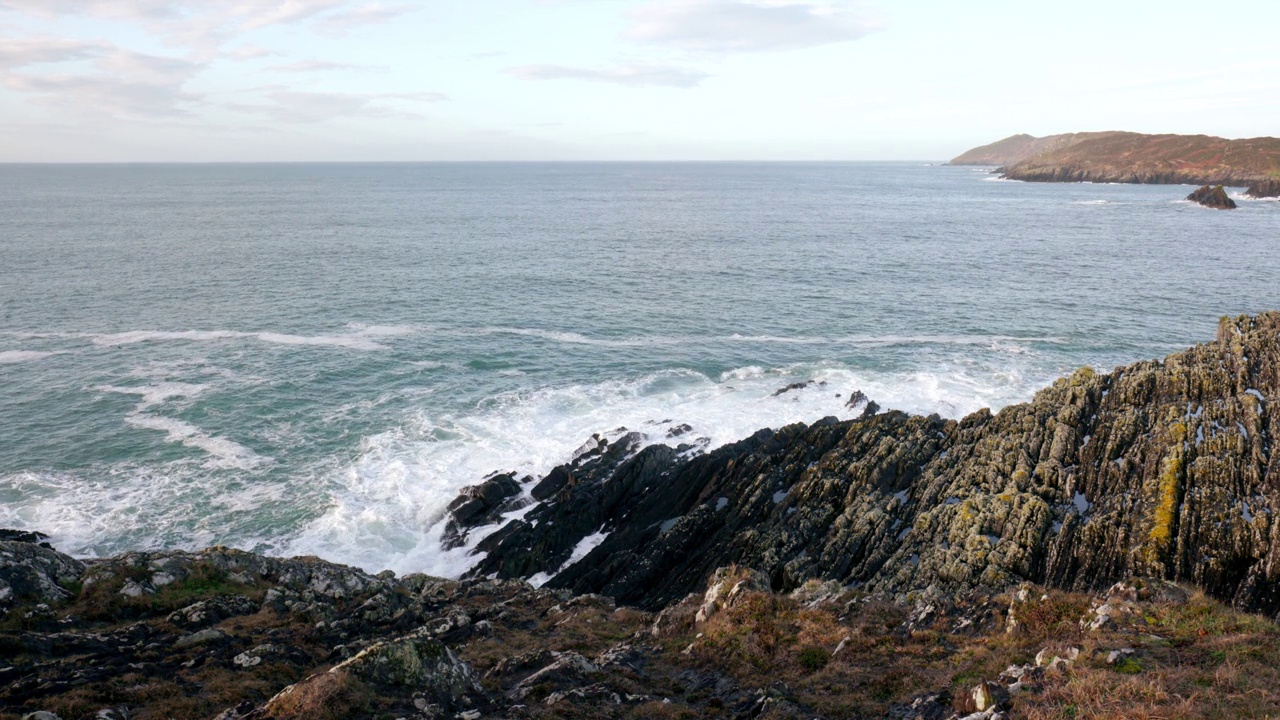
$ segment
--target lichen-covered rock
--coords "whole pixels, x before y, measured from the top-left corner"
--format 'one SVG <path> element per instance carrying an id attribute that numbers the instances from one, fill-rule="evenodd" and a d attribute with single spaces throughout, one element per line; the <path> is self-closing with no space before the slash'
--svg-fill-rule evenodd
<path id="1" fill-rule="evenodd" d="M 84 563 L 58 552 L 45 544 L 37 544 L 43 537 L 36 533 L 20 533 L 9 531 L 15 537 L 21 536 L 25 539 L 0 540 L 0 618 L 12 607 L 19 604 L 58 603 L 73 597 L 68 587 L 79 583 L 85 569 Z"/>
<path id="2" fill-rule="evenodd" d="M 1086 368 L 1056 382 L 1027 403 L 975 413 L 958 421 L 888 412 L 853 421 L 828 420 L 769 431 L 690 459 L 665 446 L 646 447 L 608 472 L 576 477 L 550 502 L 529 512 L 541 522 L 514 521 L 490 537 L 475 574 L 523 578 L 538 572 L 555 573 L 547 586 L 609 595 L 621 602 L 659 610 L 704 587 L 716 568 L 735 564 L 760 571 L 774 590 L 790 591 L 815 578 L 913 600 L 984 588 L 995 591 L 1026 581 L 1092 592 L 1133 576 L 1196 584 L 1244 608 L 1280 613 L 1280 459 L 1271 440 L 1280 434 L 1280 415 L 1271 406 L 1280 395 L 1280 312 L 1222 320 L 1217 340 L 1155 362 L 1141 362 L 1103 375 Z M 561 568 L 574 546 L 596 531 L 608 536 L 581 561 Z"/>

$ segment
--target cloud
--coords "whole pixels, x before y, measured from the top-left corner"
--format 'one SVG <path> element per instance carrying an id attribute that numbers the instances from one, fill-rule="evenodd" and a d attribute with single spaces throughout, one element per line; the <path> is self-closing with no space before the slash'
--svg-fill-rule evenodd
<path id="1" fill-rule="evenodd" d="M 260 46 L 246 45 L 227 52 L 226 55 L 234 60 L 243 61 L 259 59 L 276 55 L 276 53 Z"/>
<path id="2" fill-rule="evenodd" d="M 309 60 L 273 66 L 267 69 L 277 72 L 290 73 L 306 73 L 336 71 L 357 71 L 386 70 L 387 68 L 380 66 L 374 66 L 316 60 Z"/>
<path id="3" fill-rule="evenodd" d="M 88 59 L 102 50 L 102 44 L 57 38 L 1 38 L 0 43 L 0 71 L 36 64 L 51 63 Z"/>
<path id="4" fill-rule="evenodd" d="M 65 73 L 43 74 L 7 73 L 0 82 L 9 90 L 35 95 L 33 102 L 87 116 L 147 119 L 180 117 L 189 113 L 183 105 L 201 100 L 201 96 L 185 91 L 183 86 L 199 68 L 185 61 L 143 55 L 123 50 L 115 50 L 105 54 L 94 64 L 104 72 L 96 73 Z"/>
<path id="5" fill-rule="evenodd" d="M 820 2 L 792 0 L 788 2 L 746 2 L 738 0 L 655 0 L 635 9 L 632 14 L 633 23 L 626 32 L 627 37 L 636 41 L 665 45 L 687 50 L 722 52 L 752 52 L 795 49 L 855 40 L 878 28 L 876 23 L 852 2 Z"/>
<path id="6" fill-rule="evenodd" d="M 34 95 L 33 102 L 83 115 L 140 118 L 176 117 L 188 113 L 183 105 L 200 100 L 200 96 L 184 91 L 185 84 L 205 67 L 201 64 L 178 58 L 138 53 L 103 42 L 82 42 L 53 38 L 35 38 L 17 39 L 0 38 L 0 84 L 12 91 Z M 93 70 L 82 69 L 40 73 L 16 70 L 34 65 L 67 62 L 89 62 Z"/>
<path id="7" fill-rule="evenodd" d="M 350 0 L 0 0 L 0 10 L 38 17 L 83 16 L 101 17 L 136 22 L 168 42 L 210 55 L 238 34 L 275 25 L 310 24 L 320 32 L 337 33 L 358 25 L 385 22 L 412 10 L 410 6 L 385 4 L 377 2 L 359 4 Z"/>
<path id="8" fill-rule="evenodd" d="M 362 26 L 389 22 L 415 10 L 411 5 L 390 5 L 379 2 L 371 2 L 352 9 L 332 13 L 316 21 L 314 26 L 317 31 L 327 34 L 336 35 L 344 34 Z"/>
<path id="9" fill-rule="evenodd" d="M 507 74 L 530 80 L 549 80 L 572 79 L 603 82 L 631 86 L 659 86 L 689 88 L 696 86 L 709 77 L 707 73 L 693 69 L 665 66 L 635 65 L 600 69 L 580 68 L 555 65 L 527 65 L 506 69 Z"/>
<path id="10" fill-rule="evenodd" d="M 279 86 L 260 88 L 261 98 L 259 102 L 228 105 L 232 109 L 252 114 L 264 115 L 283 122 L 297 124 L 316 123 L 343 117 L 403 118 L 420 118 L 420 114 L 395 107 L 394 102 L 423 103 L 433 103 L 448 100 L 447 96 L 439 93 L 351 93 L 298 91 Z"/>

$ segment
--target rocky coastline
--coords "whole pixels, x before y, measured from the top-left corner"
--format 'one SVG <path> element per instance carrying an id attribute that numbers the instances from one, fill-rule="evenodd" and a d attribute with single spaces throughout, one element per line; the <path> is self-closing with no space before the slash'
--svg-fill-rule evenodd
<path id="1" fill-rule="evenodd" d="M 311 558 L 273 558 L 221 547 L 194 552 L 138 552 L 100 561 L 69 558 L 32 531 L 0 532 L 0 718 L 517 718 L 1018 718 L 1146 716 L 1259 716 L 1280 700 L 1280 458 L 1272 441 L 1280 431 L 1280 313 L 1222 319 L 1216 339 L 1159 361 L 1140 362 L 1105 374 L 1085 368 L 1043 390 L 1030 402 L 955 420 L 880 411 L 863 396 L 861 417 L 767 430 L 706 453 L 698 441 L 642 447 L 639 435 L 598 438 L 569 463 L 538 479 L 497 473 L 451 504 L 448 534 L 456 547 L 485 532 L 474 569 L 462 580 L 368 572 Z"/>
<path id="2" fill-rule="evenodd" d="M 1041 137 L 1016 136 L 966 152 L 950 162 L 956 165 L 997 165 L 1001 177 L 1029 182 L 1079 182 L 1145 184 L 1179 184 L 1242 187 L 1274 188 L 1280 169 L 1280 139 L 1267 137 L 1244 139 L 1227 139 L 1203 135 L 1154 135 L 1126 132 L 1092 132 Z M 1250 197 L 1265 196 L 1249 192 Z"/>

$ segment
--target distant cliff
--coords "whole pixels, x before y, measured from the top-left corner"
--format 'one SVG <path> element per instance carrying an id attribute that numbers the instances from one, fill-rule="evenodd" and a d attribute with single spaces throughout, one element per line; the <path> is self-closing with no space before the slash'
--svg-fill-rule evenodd
<path id="1" fill-rule="evenodd" d="M 977 165 L 999 165 L 1004 176 L 1016 180 L 1047 182 L 1117 182 L 1121 183 L 1253 186 L 1280 178 L 1280 139 L 1268 137 L 1232 140 L 1204 135 L 1151 135 L 1127 132 L 1099 132 L 1049 136 L 1042 138 L 1019 135 L 969 151 L 952 160 L 952 164 Z"/>
<path id="2" fill-rule="evenodd" d="M 1047 136 L 1038 138 L 1027 134 L 1019 134 L 968 151 L 950 161 L 952 165 L 995 166 L 1000 167 L 1016 164 L 1040 154 L 1053 151 L 1107 133 L 1074 133 Z"/>

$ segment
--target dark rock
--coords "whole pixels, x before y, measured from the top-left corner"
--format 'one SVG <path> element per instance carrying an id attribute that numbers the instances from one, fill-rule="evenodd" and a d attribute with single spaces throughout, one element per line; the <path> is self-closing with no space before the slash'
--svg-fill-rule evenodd
<path id="1" fill-rule="evenodd" d="M 247 597 L 227 595 L 199 601 L 172 613 L 167 618 L 170 623 L 187 629 L 210 626 L 229 618 L 256 613 L 260 604 Z"/>
<path id="2" fill-rule="evenodd" d="M 773 398 L 789 392 L 806 388 L 815 384 L 815 381 L 810 380 L 808 381 L 800 382 L 789 384 L 779 389 L 772 394 Z"/>
<path id="3" fill-rule="evenodd" d="M 868 401 L 859 417 L 859 420 L 865 420 L 873 417 L 878 414 L 881 408 L 875 401 Z"/>
<path id="4" fill-rule="evenodd" d="M 952 702 L 950 693 L 947 689 L 933 693 L 926 693 L 915 696 L 909 703 L 894 705 L 890 706 L 886 718 L 890 720 L 944 720 L 952 715 Z"/>
<path id="5" fill-rule="evenodd" d="M 469 529 L 491 524 L 500 520 L 503 513 L 519 508 L 522 484 L 509 474 L 498 474 L 478 485 L 464 488 L 459 495 L 448 507 L 450 518 L 443 535 L 444 544 L 447 549 L 459 546 L 465 543 Z"/>
<path id="6" fill-rule="evenodd" d="M 673 438 L 680 437 L 692 431 L 694 429 L 688 424 L 681 424 L 672 427 L 667 431 L 666 436 L 668 438 Z"/>
<path id="7" fill-rule="evenodd" d="M 856 390 L 851 393 L 845 406 L 848 408 L 854 408 L 865 403 L 869 402 L 868 397 L 860 390 Z"/>
<path id="8" fill-rule="evenodd" d="M 539 524 L 523 523 L 492 545 L 474 573 L 514 577 L 555 572 L 547 586 L 610 595 L 622 603 L 657 610 L 703 587 L 715 568 L 736 564 L 764 572 L 774 589 L 789 591 L 813 577 L 895 594 L 913 590 L 952 594 L 975 588 L 1006 588 L 1025 581 L 1093 592 L 1132 576 L 1194 583 L 1242 608 L 1280 612 L 1280 580 L 1269 570 L 1280 547 L 1261 526 L 1280 509 L 1272 487 L 1280 481 L 1280 458 L 1269 438 L 1280 436 L 1280 415 L 1270 408 L 1280 389 L 1280 313 L 1222 320 L 1218 340 L 1156 362 L 1143 362 L 1103 375 L 1086 368 L 1051 385 L 1027 403 L 1005 407 L 997 416 L 983 410 L 957 421 L 869 409 L 860 420 L 769 430 L 697 457 L 683 458 L 661 445 L 647 448 L 617 467 L 565 486 L 556 505 L 535 510 Z M 584 562 L 561 567 L 579 541 L 605 527 L 609 534 Z M 717 511 L 719 497 L 733 499 Z"/>
<path id="9" fill-rule="evenodd" d="M 37 531 L 28 531 L 8 529 L 0 529 L 0 541 L 24 542 L 41 545 L 43 547 L 52 549 L 52 547 L 47 541 L 49 536 Z"/>
<path id="10" fill-rule="evenodd" d="M 1280 198 L 1280 178 L 1259 181 L 1250 185 L 1246 191 L 1246 196 L 1257 199 L 1268 198 Z"/>
<path id="11" fill-rule="evenodd" d="M 1223 186 L 1219 185 L 1215 187 L 1205 185 L 1188 195 L 1186 199 L 1207 207 L 1218 209 L 1236 209 L 1237 205 L 1227 194 Z"/>

